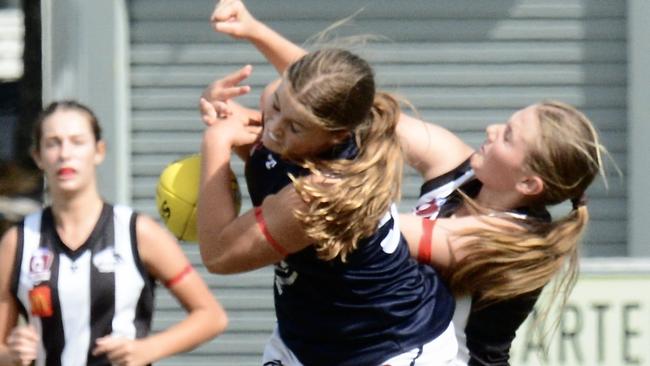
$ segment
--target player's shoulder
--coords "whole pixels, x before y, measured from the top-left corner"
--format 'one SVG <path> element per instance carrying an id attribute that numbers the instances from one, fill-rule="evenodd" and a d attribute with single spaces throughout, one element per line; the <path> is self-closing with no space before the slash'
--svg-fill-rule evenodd
<path id="1" fill-rule="evenodd" d="M 160 232 L 165 232 L 165 230 L 161 224 L 152 217 L 146 214 L 142 213 L 133 212 L 135 223 L 135 228 L 138 235 L 144 234 L 145 235 L 159 235 Z"/>
<path id="2" fill-rule="evenodd" d="M 450 167 L 439 174 L 426 179 L 422 186 L 423 192 L 427 192 L 447 186 L 452 187 L 452 191 L 474 178 L 474 173 L 471 167 L 470 160 L 472 158 L 468 158 L 463 161 Z"/>
<path id="3" fill-rule="evenodd" d="M 130 206 L 123 204 L 115 204 L 105 203 L 106 208 L 112 211 L 112 215 L 123 225 L 128 225 L 130 229 L 135 231 L 138 239 L 158 236 L 161 231 L 165 231 L 160 223 L 148 214 L 140 212 Z"/>
<path id="4" fill-rule="evenodd" d="M 4 232 L 0 238 L 0 250 L 4 250 L 4 248 L 8 248 L 13 247 L 14 249 L 17 244 L 19 227 L 17 224 L 10 227 Z"/>
<path id="5" fill-rule="evenodd" d="M 18 235 L 19 227 L 18 225 L 14 225 L 4 232 L 4 233 L 0 239 L 0 269 L 8 270 L 9 268 L 13 268 L 14 260 L 18 246 Z"/>

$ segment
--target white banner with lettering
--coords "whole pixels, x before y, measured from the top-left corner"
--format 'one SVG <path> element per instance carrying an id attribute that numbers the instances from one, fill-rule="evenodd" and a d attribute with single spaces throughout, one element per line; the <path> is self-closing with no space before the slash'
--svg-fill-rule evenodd
<path id="1" fill-rule="evenodd" d="M 650 365 L 650 259 L 617 258 L 615 259 L 583 259 L 579 279 L 562 313 L 558 316 L 557 305 L 549 313 L 543 321 L 538 321 L 536 326 L 535 318 L 541 318 L 541 310 L 532 314 L 519 330 L 511 352 L 511 365 L 516 366 L 543 365 L 615 366 L 622 365 Z M 540 322 L 552 332 L 544 335 L 539 326 Z M 546 293 L 546 298 L 539 301 L 538 305 L 549 299 Z M 558 324 L 552 327 L 554 320 Z"/>

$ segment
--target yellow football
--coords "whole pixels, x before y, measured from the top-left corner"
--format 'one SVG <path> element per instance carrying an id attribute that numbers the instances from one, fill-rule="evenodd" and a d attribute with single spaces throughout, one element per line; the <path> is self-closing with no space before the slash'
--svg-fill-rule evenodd
<path id="1" fill-rule="evenodd" d="M 156 202 L 159 215 L 168 229 L 180 240 L 193 242 L 197 240 L 197 204 L 199 192 L 200 176 L 200 155 L 194 154 L 180 159 L 169 164 L 162 172 L 159 178 L 156 191 Z M 231 181 L 233 196 L 235 200 L 236 211 L 239 212 L 241 205 L 241 193 L 235 173 L 231 171 Z"/>

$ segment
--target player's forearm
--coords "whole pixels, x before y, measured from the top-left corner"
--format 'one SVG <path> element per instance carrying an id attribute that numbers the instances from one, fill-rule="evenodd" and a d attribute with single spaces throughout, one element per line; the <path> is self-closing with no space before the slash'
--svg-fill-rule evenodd
<path id="1" fill-rule="evenodd" d="M 151 363 L 155 362 L 179 353 L 190 351 L 203 343 L 208 341 L 224 331 L 227 325 L 227 318 L 223 312 L 219 316 L 215 316 L 215 312 L 208 309 L 198 309 L 189 313 L 185 319 L 162 332 L 148 337 L 142 340 L 146 348 L 150 351 Z"/>
<path id="2" fill-rule="evenodd" d="M 236 218 L 237 214 L 235 204 L 232 195 L 230 177 L 230 158 L 231 144 L 227 144 L 227 139 L 220 135 L 218 129 L 210 128 L 205 131 L 201 151 L 202 160 L 201 165 L 201 179 L 197 213 L 197 219 L 199 246 L 204 265 L 210 269 L 210 263 L 224 250 L 220 246 L 219 238 L 226 226 Z"/>
<path id="3" fill-rule="evenodd" d="M 307 53 L 307 51 L 289 40 L 263 23 L 257 22 L 255 31 L 249 40 L 277 70 L 281 74 L 294 62 Z"/>

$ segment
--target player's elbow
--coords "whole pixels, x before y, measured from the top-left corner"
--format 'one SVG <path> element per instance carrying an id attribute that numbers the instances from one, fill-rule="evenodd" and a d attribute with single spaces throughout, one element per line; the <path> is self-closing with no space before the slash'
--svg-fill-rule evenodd
<path id="1" fill-rule="evenodd" d="M 212 337 L 215 337 L 225 332 L 229 324 L 229 319 L 224 309 L 217 303 L 217 308 L 213 312 L 214 316 L 211 318 L 215 320 L 211 322 L 212 330 L 211 328 Z"/>
<path id="2" fill-rule="evenodd" d="M 224 261 L 221 256 L 213 253 L 207 254 L 201 249 L 201 256 L 204 267 L 205 266 L 209 273 L 216 274 L 228 274 L 228 272 L 224 270 L 224 264 L 223 266 Z"/>
<path id="3" fill-rule="evenodd" d="M 215 248 L 215 245 L 211 245 L 200 240 L 199 239 L 200 251 L 201 257 L 203 264 L 210 273 L 215 274 L 232 274 L 237 272 L 233 267 L 228 259 L 228 254 Z"/>
<path id="4" fill-rule="evenodd" d="M 193 319 L 197 327 L 195 333 L 197 337 L 194 346 L 197 346 L 201 343 L 203 343 L 215 338 L 224 333 L 228 325 L 229 320 L 226 312 L 219 302 L 214 298 L 208 300 L 204 300 L 204 304 L 199 308 L 197 308 L 192 311 Z"/>

